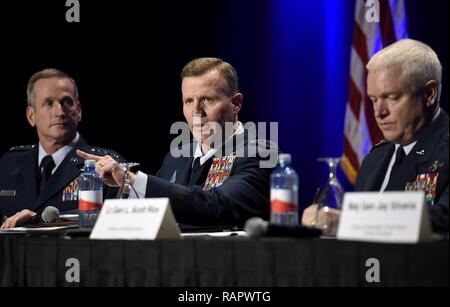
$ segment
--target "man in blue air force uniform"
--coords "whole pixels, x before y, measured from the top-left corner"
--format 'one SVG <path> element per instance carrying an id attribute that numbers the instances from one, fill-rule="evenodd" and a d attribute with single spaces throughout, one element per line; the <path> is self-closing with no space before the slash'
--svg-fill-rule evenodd
<path id="1" fill-rule="evenodd" d="M 429 46 L 414 40 L 406 39 L 397 42 L 380 51 L 372 57 L 368 64 L 367 93 L 373 103 L 375 119 L 385 139 L 374 147 L 362 163 L 355 186 L 355 191 L 425 191 L 425 202 L 428 209 L 433 232 L 448 233 L 449 229 L 449 117 L 439 106 L 440 92 L 441 94 L 442 67 L 436 54 Z M 314 222 L 316 211 L 315 204 L 305 209 L 302 219 L 303 224 L 310 225 Z M 328 215 L 328 220 L 334 220 L 336 225 L 339 218 L 339 212 L 331 211 L 318 213 Z"/>
<path id="2" fill-rule="evenodd" d="M 439 110 L 429 128 L 420 135 L 416 142 L 403 147 L 405 154 L 395 173 L 390 176 L 390 180 L 386 182 L 386 169 L 390 168 L 392 172 L 395 162 L 400 146 L 386 140 L 376 145 L 366 157 L 361 167 L 355 187 L 355 191 L 378 191 L 383 187 L 385 191 L 406 190 L 415 190 L 420 189 L 425 191 L 425 200 L 428 207 L 431 223 L 435 232 L 448 232 L 449 219 L 449 187 L 448 183 L 449 167 L 448 161 L 449 137 L 449 117 L 443 110 Z"/>
<path id="3" fill-rule="evenodd" d="M 89 146 L 77 131 L 78 124 L 81 120 L 81 106 L 78 100 L 78 91 L 74 80 L 66 74 L 56 69 L 46 69 L 36 73 L 29 79 L 27 90 L 28 106 L 26 112 L 27 119 L 32 127 L 36 127 L 39 143 L 35 145 L 14 147 L 0 158 L 0 209 L 3 216 L 8 217 L 3 224 L 3 228 L 14 227 L 17 222 L 42 211 L 46 206 L 51 205 L 57 207 L 61 212 L 76 209 L 78 205 L 78 187 L 76 179 L 80 174 L 84 164 L 84 159 L 76 155 L 76 150 L 80 149 L 100 156 L 109 155 L 119 160 L 123 159 L 115 152 L 105 149 Z M 118 189 L 106 187 L 104 191 L 104 198 L 114 197 Z"/>
<path id="4" fill-rule="evenodd" d="M 237 118 L 242 105 L 243 96 L 238 90 L 237 73 L 231 65 L 216 58 L 201 58 L 192 61 L 185 66 L 181 75 L 182 79 L 183 113 L 195 140 L 185 147 L 190 155 L 178 157 L 171 152 L 166 157 L 158 173 L 154 176 L 141 173 L 135 174 L 130 172 L 130 178 L 137 192 L 140 197 L 169 197 L 176 220 L 182 224 L 207 226 L 230 225 L 242 226 L 249 217 L 258 216 L 268 219 L 270 210 L 269 202 L 270 187 L 269 178 L 278 157 L 278 151 L 264 143 L 249 135 Z M 124 173 L 117 166 L 117 162 L 110 157 L 99 157 L 78 152 L 82 157 L 97 160 L 96 169 L 101 175 L 106 183 L 116 187 L 123 181 Z M 222 134 L 220 137 L 222 146 L 211 142 L 219 134 L 207 128 L 215 125 L 220 126 Z M 232 126 L 232 129 L 226 129 L 226 125 Z M 261 163 L 265 157 L 267 164 Z M 256 151 L 256 155 L 248 154 Z"/>

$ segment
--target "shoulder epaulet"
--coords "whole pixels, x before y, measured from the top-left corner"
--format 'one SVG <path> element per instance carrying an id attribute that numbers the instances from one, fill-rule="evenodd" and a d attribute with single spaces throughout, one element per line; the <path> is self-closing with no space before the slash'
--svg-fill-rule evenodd
<path id="1" fill-rule="evenodd" d="M 29 151 L 35 148 L 37 146 L 35 145 L 22 145 L 18 146 L 15 146 L 9 149 L 9 152 L 16 152 L 25 151 Z"/>
<path id="2" fill-rule="evenodd" d="M 91 146 L 87 152 L 95 155 L 102 156 L 108 155 L 112 157 L 113 159 L 118 160 L 122 160 L 122 158 L 119 154 L 112 150 L 96 147 Z"/>
<path id="3" fill-rule="evenodd" d="M 385 139 L 382 140 L 378 143 L 373 146 L 370 151 L 370 152 L 377 148 L 390 143 L 390 142 Z"/>

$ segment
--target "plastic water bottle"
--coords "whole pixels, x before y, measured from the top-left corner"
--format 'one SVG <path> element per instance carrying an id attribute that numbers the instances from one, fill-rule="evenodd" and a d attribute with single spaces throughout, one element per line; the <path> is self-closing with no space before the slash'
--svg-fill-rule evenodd
<path id="1" fill-rule="evenodd" d="M 271 175 L 271 216 L 270 221 L 272 224 L 287 225 L 296 225 L 299 223 L 298 212 L 298 176 L 295 170 L 291 166 L 291 154 L 279 154 L 279 161 L 277 166 Z"/>
<path id="2" fill-rule="evenodd" d="M 103 181 L 95 170 L 95 160 L 85 160 L 83 173 L 78 178 L 78 183 L 79 195 L 78 199 L 79 217 L 79 228 L 93 228 L 100 212 L 103 201 Z"/>

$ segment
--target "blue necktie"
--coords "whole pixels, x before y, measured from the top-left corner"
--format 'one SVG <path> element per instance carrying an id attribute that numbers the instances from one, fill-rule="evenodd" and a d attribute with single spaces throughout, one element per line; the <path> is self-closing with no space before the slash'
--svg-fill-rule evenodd
<path id="1" fill-rule="evenodd" d="M 406 155 L 404 150 L 402 146 L 401 146 L 397 149 L 395 161 L 392 167 L 388 184 L 387 185 L 385 190 L 392 190 L 392 187 L 391 187 L 394 183 L 392 180 L 397 177 L 397 175 Z"/>
<path id="2" fill-rule="evenodd" d="M 52 171 L 55 167 L 56 166 L 54 161 L 51 155 L 46 155 L 41 162 L 40 167 L 39 169 L 41 174 L 39 182 L 39 193 L 41 193 L 50 178 L 52 174 Z"/>

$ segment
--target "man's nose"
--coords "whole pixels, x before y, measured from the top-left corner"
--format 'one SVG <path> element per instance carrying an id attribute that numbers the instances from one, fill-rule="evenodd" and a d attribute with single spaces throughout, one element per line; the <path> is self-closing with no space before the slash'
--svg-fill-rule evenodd
<path id="1" fill-rule="evenodd" d="M 196 112 L 201 113 L 201 111 L 205 110 L 204 109 L 204 105 L 202 101 L 198 100 L 196 101 L 195 102 L 195 106 L 194 104 L 195 110 Z"/>
<path id="2" fill-rule="evenodd" d="M 193 111 L 193 115 L 202 116 L 206 115 L 204 105 L 201 101 L 196 101 L 194 107 Z"/>
<path id="3" fill-rule="evenodd" d="M 387 116 L 389 113 L 388 106 L 387 108 L 387 104 L 384 99 L 380 99 L 377 103 L 374 104 L 374 113 L 375 117 L 379 118 L 383 118 Z"/>
<path id="4" fill-rule="evenodd" d="M 62 116 L 66 115 L 66 110 L 62 104 L 58 101 L 55 101 L 54 105 L 53 106 L 53 112 L 55 116 Z"/>

